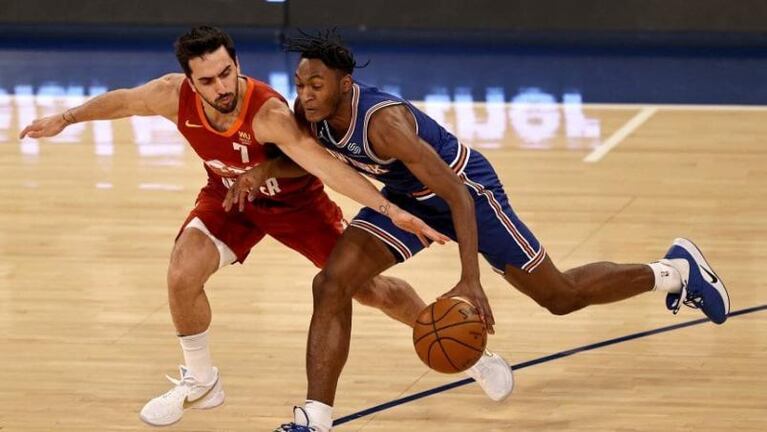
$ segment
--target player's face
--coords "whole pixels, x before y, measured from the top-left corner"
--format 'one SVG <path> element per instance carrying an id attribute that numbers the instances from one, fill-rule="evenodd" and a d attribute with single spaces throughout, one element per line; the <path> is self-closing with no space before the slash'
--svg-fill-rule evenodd
<path id="1" fill-rule="evenodd" d="M 306 119 L 310 122 L 317 122 L 329 118 L 338 110 L 343 99 L 343 95 L 351 88 L 351 80 L 350 76 L 339 71 L 328 68 L 320 59 L 302 59 L 299 63 L 295 76 L 295 83 L 298 97 L 304 110 Z"/>
<path id="2" fill-rule="evenodd" d="M 226 114 L 234 111 L 238 103 L 238 65 L 229 55 L 223 45 L 215 51 L 208 54 L 190 59 L 189 64 L 191 71 L 191 81 L 195 90 L 207 103 L 220 112 Z"/>

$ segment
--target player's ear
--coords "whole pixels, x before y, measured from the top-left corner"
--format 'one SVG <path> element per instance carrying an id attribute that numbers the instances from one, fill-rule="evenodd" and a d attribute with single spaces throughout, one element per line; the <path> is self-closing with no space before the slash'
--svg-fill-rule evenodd
<path id="1" fill-rule="evenodd" d="M 238 56 L 235 57 L 235 62 L 237 73 L 238 76 L 242 75 L 241 71 L 240 64 Z"/>
<path id="2" fill-rule="evenodd" d="M 341 92 L 345 94 L 351 91 L 353 82 L 352 76 L 349 74 L 345 74 L 341 79 Z"/>

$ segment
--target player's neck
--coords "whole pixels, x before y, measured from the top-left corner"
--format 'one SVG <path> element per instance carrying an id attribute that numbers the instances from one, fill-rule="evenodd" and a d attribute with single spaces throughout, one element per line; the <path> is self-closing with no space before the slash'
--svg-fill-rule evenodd
<path id="1" fill-rule="evenodd" d="M 246 92 L 247 82 L 244 78 L 238 78 L 238 82 L 237 101 L 235 109 L 229 113 L 222 113 L 210 105 L 206 102 L 203 102 L 203 111 L 211 127 L 221 132 L 228 130 L 236 121 L 240 114 Z"/>
<path id="2" fill-rule="evenodd" d="M 334 114 L 327 119 L 327 121 L 335 136 L 344 136 L 351 126 L 352 110 L 352 92 L 349 92 L 343 96 L 338 108 L 335 110 Z"/>

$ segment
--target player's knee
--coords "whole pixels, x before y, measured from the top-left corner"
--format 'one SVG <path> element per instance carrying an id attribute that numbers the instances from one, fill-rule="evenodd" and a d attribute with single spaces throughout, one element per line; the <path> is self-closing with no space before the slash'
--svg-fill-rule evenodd
<path id="1" fill-rule="evenodd" d="M 531 298 L 538 304 L 554 315 L 566 315 L 576 310 L 580 309 L 580 302 L 577 296 L 577 292 L 568 286 L 563 284 L 562 286 L 552 285 L 541 287 L 527 291 Z"/>
<path id="2" fill-rule="evenodd" d="M 187 270 L 180 266 L 171 266 L 168 271 L 167 278 L 168 289 L 171 300 L 181 300 L 184 298 L 189 297 L 201 290 L 202 284 Z"/>
<path id="3" fill-rule="evenodd" d="M 341 279 L 323 270 L 316 275 L 312 284 L 315 310 L 324 307 L 333 307 L 341 305 L 351 300 L 351 295 Z"/>
<path id="4" fill-rule="evenodd" d="M 581 303 L 574 292 L 567 290 L 560 290 L 552 293 L 544 297 L 534 298 L 539 305 L 547 309 L 552 315 L 567 315 L 581 308 Z"/>
<path id="5" fill-rule="evenodd" d="M 545 304 L 544 306 L 551 314 L 560 316 L 565 315 L 577 310 L 572 303 L 566 301 L 556 300 Z"/>
<path id="6" fill-rule="evenodd" d="M 174 253 L 169 266 L 167 276 L 167 282 L 169 293 L 171 300 L 182 301 L 187 298 L 193 298 L 202 291 L 204 282 L 208 278 L 201 271 L 200 266 L 193 266 L 190 262 L 179 257 Z"/>

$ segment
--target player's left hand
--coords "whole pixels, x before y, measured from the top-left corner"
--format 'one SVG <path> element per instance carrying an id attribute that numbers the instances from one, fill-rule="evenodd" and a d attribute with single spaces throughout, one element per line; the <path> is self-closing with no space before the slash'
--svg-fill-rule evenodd
<path id="1" fill-rule="evenodd" d="M 388 215 L 394 224 L 401 229 L 416 235 L 424 246 L 428 247 L 431 241 L 437 242 L 439 244 L 444 244 L 450 240 L 450 238 L 432 228 L 421 219 L 415 216 L 410 213 L 395 206 L 389 209 Z"/>
<path id="2" fill-rule="evenodd" d="M 250 169 L 238 177 L 229 189 L 222 205 L 228 213 L 236 203 L 240 212 L 244 211 L 246 203 L 253 200 L 258 193 L 258 188 L 265 182 L 269 175 L 267 170 L 265 164 L 261 164 Z"/>
<path id="3" fill-rule="evenodd" d="M 494 334 L 494 326 L 495 322 L 490 304 L 478 278 L 474 278 L 470 280 L 460 280 L 453 289 L 439 297 L 439 299 L 458 297 L 467 301 L 477 308 L 480 318 L 483 322 L 489 334 Z"/>
<path id="4" fill-rule="evenodd" d="M 51 137 L 57 135 L 62 131 L 70 124 L 65 119 L 63 113 L 41 118 L 35 120 L 24 128 L 19 135 L 19 139 L 22 139 L 28 136 L 31 138 L 36 138 Z"/>

